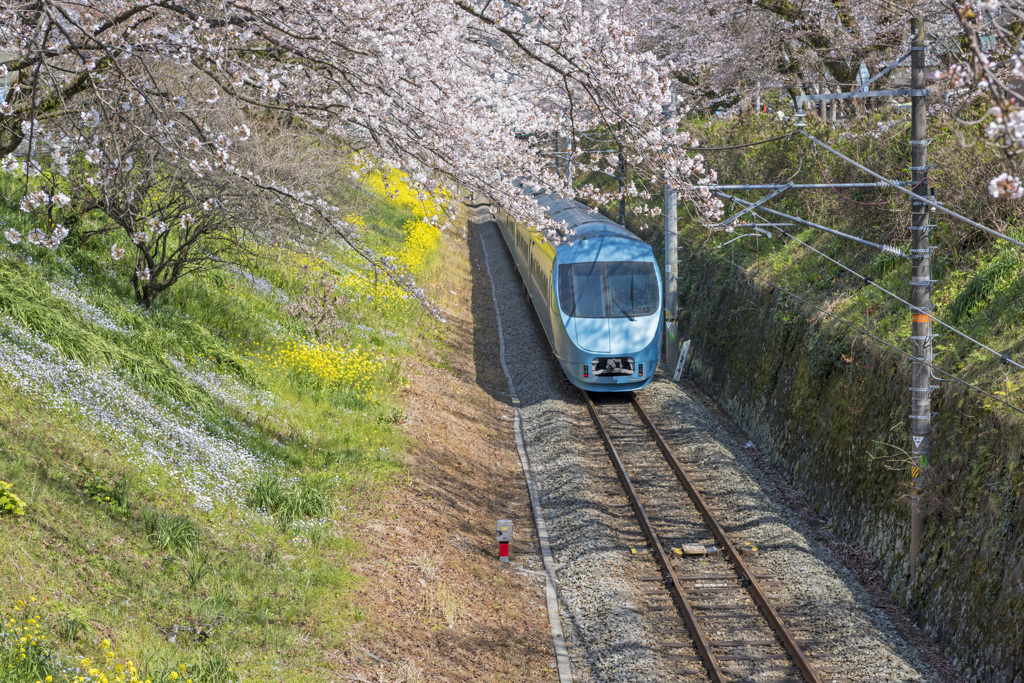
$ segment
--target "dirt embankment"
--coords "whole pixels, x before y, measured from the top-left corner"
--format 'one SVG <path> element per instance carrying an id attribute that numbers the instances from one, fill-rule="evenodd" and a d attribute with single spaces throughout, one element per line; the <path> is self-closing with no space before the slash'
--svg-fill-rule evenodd
<path id="1" fill-rule="evenodd" d="M 423 343 L 423 356 L 409 370 L 410 384 L 405 393 L 405 429 L 410 438 L 408 479 L 352 514 L 355 538 L 364 549 L 353 568 L 363 579 L 357 599 L 366 617 L 356 625 L 348 652 L 338 652 L 335 670 L 346 672 L 341 680 L 402 682 L 437 681 L 555 681 L 553 652 L 540 576 L 529 572 L 540 567 L 529 501 L 512 437 L 506 381 L 501 371 L 489 284 L 474 234 L 467 238 L 445 240 L 441 280 L 434 292 L 448 319 L 441 340 Z M 516 523 L 511 565 L 499 564 L 494 536 L 497 518 L 512 518 Z"/>

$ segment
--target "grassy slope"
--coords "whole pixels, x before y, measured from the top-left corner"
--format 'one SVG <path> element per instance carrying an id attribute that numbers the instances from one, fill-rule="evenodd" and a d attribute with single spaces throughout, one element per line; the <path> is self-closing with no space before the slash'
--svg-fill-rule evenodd
<path id="1" fill-rule="evenodd" d="M 994 348 L 1018 357 L 1024 349 L 1024 256 L 1019 249 L 937 213 L 933 215 L 933 277 L 938 280 L 932 293 L 936 316 Z M 855 322 L 902 349 L 911 330 L 907 307 L 791 239 L 742 240 L 723 250 L 727 256 L 803 295 L 807 295 L 834 314 Z M 997 228 L 1018 239 L 1024 238 L 1020 202 L 991 199 L 984 190 L 988 179 L 1009 167 L 999 152 L 939 121 L 930 131 L 929 161 L 936 164 L 931 176 L 938 198 L 956 211 Z M 910 253 L 909 198 L 894 191 L 856 190 L 795 192 L 773 204 L 776 208 L 879 243 L 892 244 Z M 796 182 L 852 182 L 869 178 L 823 150 L 815 154 L 807 141 L 797 139 L 729 153 L 718 153 L 721 182 L 775 182 L 796 174 Z M 840 150 L 891 178 L 908 178 L 909 149 L 905 142 L 909 125 L 905 113 L 865 117 L 843 133 L 813 122 L 810 133 L 838 145 Z M 794 227 L 790 233 L 909 301 L 909 263 L 810 228 Z M 1004 368 L 994 356 L 936 325 L 936 364 L 997 392 L 1007 390 Z M 706 129 L 702 144 L 725 145 L 740 139 L 760 139 L 783 131 L 787 124 L 765 123 L 765 117 L 716 123 Z M 1010 376 L 1009 398 L 1016 406 L 1024 403 L 1021 377 Z M 723 235 L 712 243 L 735 236 Z"/>
<path id="2" fill-rule="evenodd" d="M 40 612 L 43 632 L 65 666 L 79 666 L 79 656 L 105 661 L 103 638 L 111 639 L 115 665 L 130 659 L 154 680 L 171 680 L 170 669 L 183 664 L 192 680 L 230 680 L 229 667 L 246 680 L 322 680 L 315 668 L 323 649 L 345 649 L 349 624 L 364 617 L 349 598 L 354 579 L 345 567 L 360 550 L 344 535 L 348 507 L 402 472 L 401 408 L 397 402 L 401 358 L 410 352 L 406 332 L 428 321 L 416 305 L 375 289 L 348 267 L 352 257 L 339 247 L 311 257 L 271 250 L 258 272 L 212 272 L 181 283 L 148 312 L 137 309 L 125 281 L 128 265 L 109 261 L 110 244 L 97 237 L 86 244 L 67 243 L 55 254 L 25 244 L 0 246 L 0 474 L 28 504 L 24 517 L 0 516 L 0 614 L 23 626 L 27 608 Z M 284 310 L 303 296 L 303 287 L 326 277 L 340 285 L 342 327 L 336 344 L 306 346 L 307 325 Z M 377 199 L 364 216 L 376 246 L 400 251 L 412 213 L 408 202 Z M 14 650 L 0 648 L 0 681 L 21 681 L 28 673 L 5 667 Z M 25 228 L 23 216 L 0 206 L 0 225 Z M 188 631 L 214 625 L 207 640 Z M 176 643 L 168 643 L 167 630 L 177 627 Z"/>

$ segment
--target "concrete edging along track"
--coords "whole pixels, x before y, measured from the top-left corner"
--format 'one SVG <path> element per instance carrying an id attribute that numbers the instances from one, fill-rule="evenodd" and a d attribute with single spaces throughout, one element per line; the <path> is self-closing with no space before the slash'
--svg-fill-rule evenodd
<path id="1" fill-rule="evenodd" d="M 635 579 L 638 572 L 652 573 L 647 561 L 630 556 L 623 538 L 641 533 L 633 520 L 623 514 L 626 499 L 611 470 L 578 390 L 566 380 L 552 354 L 533 308 L 523 293 L 523 284 L 496 226 L 483 211 L 475 223 L 482 241 L 488 245 L 491 272 L 501 313 L 507 364 L 520 400 L 522 434 L 530 446 L 530 460 L 539 498 L 544 508 L 552 554 L 557 561 L 558 604 L 575 682 L 665 682 L 665 663 L 649 640 L 652 613 L 644 607 L 643 585 Z"/>
<path id="2" fill-rule="evenodd" d="M 486 243 L 481 236 L 481 245 L 484 255 L 485 265 L 490 281 L 492 298 L 494 303 L 499 343 L 499 357 L 502 368 L 508 382 L 511 399 L 514 411 L 514 429 L 516 445 L 527 484 L 544 567 L 546 603 L 555 652 L 557 670 L 560 683 L 573 683 L 568 653 L 559 615 L 555 575 L 556 567 L 548 539 L 548 533 L 534 479 L 522 429 L 522 418 L 514 382 L 507 365 L 503 330 L 496 289 L 490 267 Z"/>

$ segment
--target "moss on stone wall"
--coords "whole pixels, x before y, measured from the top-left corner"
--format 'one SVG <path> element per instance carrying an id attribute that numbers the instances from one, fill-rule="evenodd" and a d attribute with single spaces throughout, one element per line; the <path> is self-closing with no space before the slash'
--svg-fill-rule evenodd
<path id="1" fill-rule="evenodd" d="M 840 536 L 870 549 L 879 561 L 888 586 L 924 629 L 946 649 L 969 678 L 980 681 L 1024 681 L 1024 419 L 961 385 L 945 382 L 934 394 L 933 452 L 925 497 L 927 513 L 921 569 L 912 581 L 908 575 L 909 507 L 909 364 L 905 357 L 825 319 L 818 312 L 743 277 L 733 266 L 699 253 L 686 253 L 680 260 L 680 339 L 693 339 L 687 373 L 781 467 Z"/>

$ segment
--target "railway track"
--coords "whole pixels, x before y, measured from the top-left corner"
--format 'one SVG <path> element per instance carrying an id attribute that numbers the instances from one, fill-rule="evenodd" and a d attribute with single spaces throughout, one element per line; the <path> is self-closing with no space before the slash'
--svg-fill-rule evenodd
<path id="1" fill-rule="evenodd" d="M 732 542 L 724 525 L 717 520 L 697 486 L 635 397 L 601 396 L 596 401 L 584 391 L 584 397 L 661 574 L 645 594 L 656 617 L 667 661 L 673 662 L 684 679 L 700 673 L 701 667 L 713 683 L 722 683 L 745 680 L 822 682 L 835 680 L 814 664 L 798 642 L 796 629 L 782 618 L 799 620 L 799 606 L 786 602 L 784 583 L 755 573 L 743 555 L 756 549 Z M 814 642 L 804 637 L 805 646 Z M 671 615 L 673 605 L 679 617 Z M 680 616 L 685 628 L 678 628 Z"/>

